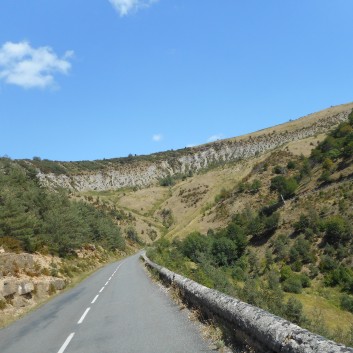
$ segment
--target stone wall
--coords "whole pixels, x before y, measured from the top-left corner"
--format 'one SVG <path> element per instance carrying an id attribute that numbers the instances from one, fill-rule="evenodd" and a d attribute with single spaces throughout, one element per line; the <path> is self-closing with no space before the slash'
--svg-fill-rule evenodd
<path id="1" fill-rule="evenodd" d="M 143 253 L 142 257 L 147 265 L 156 270 L 165 281 L 178 287 L 186 300 L 206 313 L 210 313 L 225 322 L 230 331 L 235 331 L 236 336 L 244 339 L 254 348 L 256 352 L 267 353 L 353 353 L 353 349 L 343 346 L 312 333 L 292 323 L 258 308 L 226 295 L 216 290 L 210 289 L 171 271 L 152 262 Z"/>

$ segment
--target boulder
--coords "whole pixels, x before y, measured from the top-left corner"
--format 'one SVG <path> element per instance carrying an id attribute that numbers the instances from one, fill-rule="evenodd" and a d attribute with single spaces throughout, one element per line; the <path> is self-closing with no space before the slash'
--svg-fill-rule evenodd
<path id="1" fill-rule="evenodd" d="M 18 288 L 17 291 L 20 296 L 23 295 L 30 293 L 33 291 L 34 291 L 34 284 L 31 282 L 22 282 L 18 284 Z"/>
<path id="2" fill-rule="evenodd" d="M 51 283 L 53 284 L 56 290 L 61 290 L 65 288 L 66 284 L 65 280 L 57 278 L 55 278 Z"/>
<path id="3" fill-rule="evenodd" d="M 16 279 L 8 279 L 6 280 L 0 281 L 0 295 L 2 295 L 4 297 L 15 294 L 17 291 L 17 286 Z"/>
<path id="4" fill-rule="evenodd" d="M 11 301 L 13 307 L 15 308 L 19 308 L 27 306 L 29 304 L 28 299 L 27 301 L 24 297 L 20 296 L 16 296 L 12 301 L 12 303 Z"/>

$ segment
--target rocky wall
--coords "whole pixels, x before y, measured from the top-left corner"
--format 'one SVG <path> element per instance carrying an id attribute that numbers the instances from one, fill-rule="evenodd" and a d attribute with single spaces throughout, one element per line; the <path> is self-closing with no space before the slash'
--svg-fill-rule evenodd
<path id="1" fill-rule="evenodd" d="M 245 138 L 223 140 L 189 149 L 187 149 L 177 157 L 171 157 L 155 162 L 134 163 L 125 165 L 117 165 L 109 170 L 99 172 L 85 173 L 73 175 L 64 175 L 46 174 L 39 171 L 37 176 L 44 186 L 65 188 L 78 191 L 86 191 L 93 190 L 100 191 L 116 189 L 126 187 L 145 187 L 153 184 L 167 175 L 173 175 L 178 173 L 197 172 L 201 170 L 220 163 L 229 162 L 250 158 L 264 153 L 289 143 L 327 132 L 341 122 L 347 120 L 351 109 L 347 109 L 321 118 L 310 120 L 305 124 L 288 123 L 288 130 L 281 129 L 272 131 L 268 129 L 262 132 L 258 132 Z"/>

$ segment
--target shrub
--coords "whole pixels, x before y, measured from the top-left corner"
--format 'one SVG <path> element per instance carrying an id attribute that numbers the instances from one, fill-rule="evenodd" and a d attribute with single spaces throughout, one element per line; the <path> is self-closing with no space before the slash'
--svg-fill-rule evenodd
<path id="1" fill-rule="evenodd" d="M 4 247 L 7 251 L 18 253 L 24 250 L 23 249 L 21 242 L 17 239 L 12 237 L 7 237 L 9 236 L 1 237 L 0 235 L 0 245 Z"/>
<path id="2" fill-rule="evenodd" d="M 161 179 L 160 178 L 159 184 L 160 182 L 160 186 L 165 186 L 163 187 L 172 186 L 176 183 L 175 182 L 174 178 L 170 175 L 169 175 L 165 177 Z"/>
<path id="3" fill-rule="evenodd" d="M 296 232 L 304 232 L 310 225 L 310 220 L 308 216 L 303 214 L 301 214 L 299 219 L 298 222 L 294 223 L 294 228 Z"/>
<path id="4" fill-rule="evenodd" d="M 280 175 L 271 179 L 271 184 L 270 189 L 274 191 L 276 191 L 280 194 L 286 199 L 287 199 L 293 196 L 298 186 L 298 182 L 293 178 L 285 178 L 284 176 Z"/>
<path id="5" fill-rule="evenodd" d="M 323 168 L 328 171 L 330 171 L 333 167 L 334 163 L 333 162 L 330 158 L 325 158 L 323 162 Z"/>
<path id="6" fill-rule="evenodd" d="M 351 232 L 351 227 L 349 223 L 345 219 L 338 215 L 334 215 L 336 216 L 332 216 L 324 222 L 323 227 L 325 231 L 325 235 L 326 241 L 330 244 L 337 246 L 342 242 L 349 240 Z"/>
<path id="7" fill-rule="evenodd" d="M 204 253 L 209 253 L 210 251 L 210 243 L 209 239 L 205 236 L 197 232 L 195 232 L 191 234 L 181 243 L 181 250 L 183 254 L 192 260 L 196 262 L 200 261 L 199 260 L 199 254 Z"/>
<path id="8" fill-rule="evenodd" d="M 323 255 L 320 262 L 319 267 L 322 273 L 323 272 L 328 272 L 338 267 L 338 265 L 335 259 L 328 255 Z"/>
<path id="9" fill-rule="evenodd" d="M 135 242 L 139 243 L 141 242 L 138 236 L 137 232 L 135 228 L 131 226 L 129 226 L 126 230 L 126 232 L 127 238 Z"/>
<path id="10" fill-rule="evenodd" d="M 298 294 L 302 292 L 302 284 L 301 279 L 297 276 L 291 276 L 282 283 L 282 287 L 284 291 L 292 293 L 296 293 Z"/>
<path id="11" fill-rule="evenodd" d="M 331 174 L 328 170 L 324 170 L 319 178 L 319 181 L 321 181 L 325 183 L 327 183 L 331 181 Z"/>
<path id="12" fill-rule="evenodd" d="M 256 179 L 250 184 L 250 185 L 249 189 L 252 194 L 256 194 L 260 190 L 261 186 L 262 185 L 260 180 Z"/>
<path id="13" fill-rule="evenodd" d="M 236 245 L 233 241 L 227 238 L 221 237 L 223 238 L 215 239 L 212 246 L 212 251 L 214 262 L 219 266 L 228 266 L 232 264 L 236 261 L 238 257 L 238 253 Z"/>
<path id="14" fill-rule="evenodd" d="M 280 279 L 282 282 L 293 276 L 293 273 L 290 267 L 286 265 L 284 266 L 283 266 L 280 272 Z"/>
<path id="15" fill-rule="evenodd" d="M 170 209 L 165 208 L 160 211 L 160 214 L 162 218 L 162 222 L 165 227 L 168 228 L 174 223 L 174 219 L 173 214 L 171 209 Z"/>
<path id="16" fill-rule="evenodd" d="M 224 188 L 222 188 L 219 194 L 215 196 L 215 202 L 217 203 L 226 199 L 230 197 L 231 193 L 230 191 Z"/>
<path id="17" fill-rule="evenodd" d="M 301 302 L 297 299 L 291 296 L 285 306 L 285 315 L 287 319 L 296 324 L 300 325 L 304 320 L 303 310 L 303 306 Z"/>
<path id="18" fill-rule="evenodd" d="M 275 240 L 274 239 L 273 245 L 274 249 L 274 253 L 277 255 L 277 259 L 280 260 L 287 260 L 287 259 L 289 255 L 288 238 L 287 236 L 283 234 L 279 234 Z"/>
<path id="19" fill-rule="evenodd" d="M 6 300 L 2 299 L 1 299 L 0 300 L 0 310 L 4 310 L 6 307 L 6 303 L 7 305 Z"/>
<path id="20" fill-rule="evenodd" d="M 307 288 L 311 286 L 311 282 L 309 277 L 306 274 L 302 273 L 300 275 L 300 280 L 303 288 Z"/>
<path id="21" fill-rule="evenodd" d="M 346 294 L 343 294 L 340 299 L 340 302 L 341 308 L 350 312 L 353 313 L 353 297 Z"/>
<path id="22" fill-rule="evenodd" d="M 273 168 L 273 173 L 276 174 L 284 174 L 286 173 L 286 169 L 284 167 L 277 165 Z"/>
<path id="23" fill-rule="evenodd" d="M 290 169 L 295 169 L 296 167 L 296 163 L 293 161 L 289 161 L 287 164 L 287 168 Z"/>

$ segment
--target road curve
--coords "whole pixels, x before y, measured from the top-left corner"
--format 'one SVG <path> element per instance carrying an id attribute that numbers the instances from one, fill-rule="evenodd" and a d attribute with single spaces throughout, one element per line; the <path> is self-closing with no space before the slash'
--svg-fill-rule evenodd
<path id="1" fill-rule="evenodd" d="M 200 335 L 197 328 L 187 317 L 147 276 L 139 262 L 138 255 L 134 255 L 124 260 L 104 267 L 73 289 L 58 296 L 45 305 L 4 329 L 0 330 L 0 353 L 148 353 L 161 353 L 212 352 Z"/>

